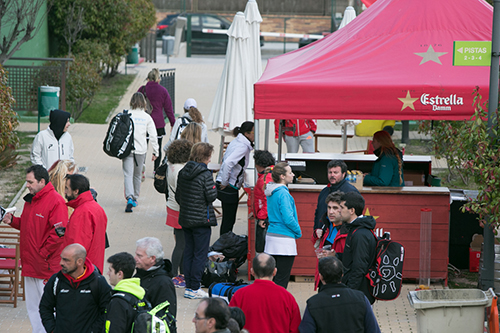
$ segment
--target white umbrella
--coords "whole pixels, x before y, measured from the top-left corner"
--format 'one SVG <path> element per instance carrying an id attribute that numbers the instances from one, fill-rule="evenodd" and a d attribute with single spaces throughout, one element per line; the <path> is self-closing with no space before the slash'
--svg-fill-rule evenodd
<path id="1" fill-rule="evenodd" d="M 262 74 L 262 61 L 261 57 L 260 36 L 260 23 L 262 22 L 262 18 L 260 14 L 256 0 L 249 0 L 246 5 L 245 11 L 244 12 L 247 24 L 249 25 L 250 38 L 249 43 L 250 60 L 253 66 L 253 74 L 252 83 L 256 83 Z M 252 106 L 253 104 L 253 98 L 252 99 Z"/>
<path id="2" fill-rule="evenodd" d="M 243 12 L 238 12 L 235 16 L 230 28 L 227 33 L 229 37 L 224 67 L 211 110 L 209 114 L 208 121 L 212 123 L 212 130 L 217 131 L 222 135 L 240 125 L 245 121 L 253 120 L 252 102 L 253 92 L 252 72 L 249 60 L 249 46 L 248 46 L 250 34 L 248 30 L 248 26 Z"/>
<path id="3" fill-rule="evenodd" d="M 354 19 L 356 18 L 356 14 L 355 10 L 352 6 L 348 6 L 345 10 L 342 21 L 341 22 L 338 29 L 340 29 L 344 27 Z"/>

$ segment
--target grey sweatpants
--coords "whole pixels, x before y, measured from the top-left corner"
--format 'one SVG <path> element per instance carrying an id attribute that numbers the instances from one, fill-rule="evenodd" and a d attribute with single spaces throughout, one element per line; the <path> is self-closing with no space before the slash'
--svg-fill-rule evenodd
<path id="1" fill-rule="evenodd" d="M 285 140 L 287 147 L 287 153 L 297 153 L 299 149 L 299 145 L 301 146 L 304 153 L 314 153 L 314 137 L 313 133 L 309 131 L 308 133 L 298 136 L 291 136 L 285 135 Z"/>
<path id="2" fill-rule="evenodd" d="M 139 198 L 141 182 L 143 165 L 147 154 L 136 154 L 132 153 L 122 160 L 122 166 L 124 177 L 124 190 L 126 199 L 133 198 L 131 199 L 136 200 Z M 133 160 L 135 155 L 135 161 Z"/>

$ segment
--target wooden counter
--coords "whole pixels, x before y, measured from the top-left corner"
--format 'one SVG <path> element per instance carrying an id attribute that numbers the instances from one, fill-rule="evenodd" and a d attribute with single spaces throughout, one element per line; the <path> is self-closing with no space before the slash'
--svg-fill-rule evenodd
<path id="1" fill-rule="evenodd" d="M 432 218 L 431 279 L 447 279 L 449 228 L 450 191 L 446 187 L 404 187 L 400 188 L 388 187 L 364 187 L 360 192 L 366 201 L 364 215 L 372 215 L 376 220 L 376 234 L 381 235 L 385 232 L 390 232 L 392 239 L 401 243 L 406 249 L 403 278 L 408 279 L 419 279 L 420 233 L 421 209 L 429 207 L 432 211 Z M 302 233 L 302 237 L 297 240 L 298 254 L 295 260 L 291 275 L 308 276 L 314 276 L 316 265 L 316 258 L 312 244 L 310 240 L 313 231 L 315 210 L 319 193 L 325 186 L 321 185 L 304 185 L 292 184 L 288 186 L 295 201 Z M 249 245 L 249 269 L 255 253 L 255 229 L 253 215 L 253 189 L 245 189 L 249 194 L 248 206 L 249 210 L 249 223 L 248 227 Z"/>

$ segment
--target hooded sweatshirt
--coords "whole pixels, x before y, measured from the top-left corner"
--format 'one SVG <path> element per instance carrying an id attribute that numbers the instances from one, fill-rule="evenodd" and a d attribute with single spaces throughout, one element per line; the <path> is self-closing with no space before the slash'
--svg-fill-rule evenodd
<path id="1" fill-rule="evenodd" d="M 49 127 L 45 130 L 39 132 L 34 138 L 31 154 L 31 160 L 33 164 L 42 165 L 48 170 L 53 164 L 59 160 L 73 159 L 74 148 L 71 136 L 68 132 L 63 132 L 71 113 L 61 110 L 52 110 L 49 117 L 50 121 Z"/>
<path id="2" fill-rule="evenodd" d="M 124 279 L 118 282 L 112 292 L 113 296 L 106 310 L 106 316 L 105 333 L 112 333 L 131 332 L 136 313 L 136 311 L 132 305 L 125 298 L 119 296 L 127 294 L 134 296 L 139 301 L 143 299 L 145 295 L 145 290 L 140 285 L 140 278 L 127 278 L 129 279 Z"/>
<path id="3" fill-rule="evenodd" d="M 348 229 L 348 235 L 346 239 L 344 251 L 342 256 L 342 260 L 344 267 L 344 275 L 341 281 L 350 288 L 362 291 L 373 305 L 374 299 L 370 292 L 369 282 L 365 275 L 367 274 L 368 270 L 374 262 L 376 254 L 376 249 L 377 241 L 372 231 L 376 225 L 375 219 L 371 216 L 360 216 L 347 225 Z"/>

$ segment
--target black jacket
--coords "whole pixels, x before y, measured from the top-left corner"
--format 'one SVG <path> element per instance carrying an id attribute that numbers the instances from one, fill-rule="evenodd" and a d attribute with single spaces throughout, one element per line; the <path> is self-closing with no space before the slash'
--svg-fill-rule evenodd
<path id="1" fill-rule="evenodd" d="M 106 309 L 111 297 L 111 288 L 104 277 L 95 269 L 89 276 L 74 286 L 62 272 L 58 272 L 51 277 L 45 286 L 43 295 L 40 303 L 39 310 L 42 322 L 47 332 L 61 333 L 72 332 L 77 333 L 104 332 L 105 314 Z M 56 313 L 56 317 L 54 317 L 54 309 Z"/>
<path id="2" fill-rule="evenodd" d="M 166 266 L 163 260 L 158 263 L 158 268 L 147 271 L 140 269 L 136 269 L 136 274 L 133 276 L 140 278 L 140 284 L 146 291 L 145 299 L 151 303 L 152 308 L 162 303 L 166 300 L 170 302 L 169 312 L 176 318 L 177 305 L 177 301 L 175 287 L 168 272 L 171 270 L 171 263 L 168 268 L 170 261 L 166 260 Z M 160 318 L 164 314 L 158 314 Z"/>
<path id="3" fill-rule="evenodd" d="M 323 228 L 323 224 L 320 220 L 323 215 L 327 212 L 327 205 L 325 201 L 328 195 L 336 191 L 340 191 L 345 193 L 350 192 L 355 192 L 360 193 L 357 189 L 345 179 L 340 182 L 334 185 L 330 184 L 321 191 L 318 197 L 317 207 L 315 212 L 314 225 L 314 230 Z"/>
<path id="4" fill-rule="evenodd" d="M 179 224 L 184 228 L 190 228 L 216 226 L 217 223 L 212 203 L 217 197 L 217 192 L 215 182 L 214 183 L 212 172 L 208 170 L 205 164 L 190 161 L 179 171 L 175 197 L 180 206 L 179 217 Z"/>
<path id="5" fill-rule="evenodd" d="M 347 225 L 349 232 L 346 241 L 342 260 L 344 267 L 344 275 L 342 281 L 350 288 L 362 291 L 372 305 L 375 300 L 370 291 L 369 281 L 366 277 L 368 270 L 374 262 L 376 255 L 376 250 L 377 240 L 372 232 L 376 224 L 375 219 L 371 216 L 364 216 L 356 218 L 352 223 Z"/>
<path id="6" fill-rule="evenodd" d="M 371 308 L 362 292 L 350 289 L 345 284 L 326 284 L 318 294 L 313 296 L 307 300 L 307 306 L 305 311 L 303 320 L 299 328 L 300 332 L 330 333 L 337 332 L 361 333 L 368 332 L 375 332 L 378 327 Z"/>

